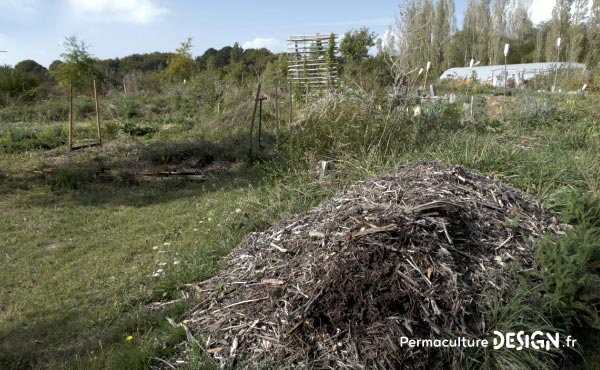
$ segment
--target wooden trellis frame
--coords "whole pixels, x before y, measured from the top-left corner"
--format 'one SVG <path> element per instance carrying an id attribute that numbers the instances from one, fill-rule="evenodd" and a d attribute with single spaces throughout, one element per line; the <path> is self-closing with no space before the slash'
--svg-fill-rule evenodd
<path id="1" fill-rule="evenodd" d="M 301 85 L 307 88 L 317 88 L 335 86 L 338 81 L 338 67 L 335 55 L 337 52 L 337 37 L 335 34 L 325 35 L 315 34 L 317 35 L 290 36 L 288 40 L 288 82 Z"/>

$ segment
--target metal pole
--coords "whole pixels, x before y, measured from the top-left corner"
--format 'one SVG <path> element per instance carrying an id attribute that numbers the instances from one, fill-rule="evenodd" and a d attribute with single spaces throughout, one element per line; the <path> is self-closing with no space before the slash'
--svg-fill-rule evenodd
<path id="1" fill-rule="evenodd" d="M 504 75 L 504 96 L 506 96 L 506 88 L 508 75 L 507 66 L 507 56 L 509 52 L 510 45 L 509 44 L 505 44 L 504 49 L 505 62 Z"/>
<path id="2" fill-rule="evenodd" d="M 558 67 L 560 51 L 560 47 L 557 47 L 557 62 L 555 68 L 555 76 L 553 88 L 554 92 L 557 92 L 557 81 Z"/>
<path id="3" fill-rule="evenodd" d="M 427 62 L 425 77 L 424 84 L 423 83 L 423 88 L 422 92 L 424 96 L 425 94 L 426 85 L 428 77 L 428 72 L 430 68 L 431 64 L 430 62 Z"/>
<path id="4" fill-rule="evenodd" d="M 507 79 L 508 75 L 507 68 L 507 57 L 505 54 L 505 61 L 504 78 L 504 96 L 506 96 Z"/>

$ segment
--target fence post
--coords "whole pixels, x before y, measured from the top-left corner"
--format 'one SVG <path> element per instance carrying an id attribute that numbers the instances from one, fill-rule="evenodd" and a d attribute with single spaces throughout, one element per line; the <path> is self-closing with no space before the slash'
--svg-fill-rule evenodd
<path id="1" fill-rule="evenodd" d="M 97 93 L 96 80 L 93 80 L 93 85 L 95 104 L 96 113 L 97 133 L 98 137 L 99 145 L 102 146 L 102 134 L 100 122 L 99 102 Z"/>
<path id="2" fill-rule="evenodd" d="M 275 98 L 275 104 L 276 108 L 275 112 L 276 116 L 276 144 L 279 145 L 279 128 L 280 124 L 279 117 L 279 80 L 276 81 Z"/>
<path id="3" fill-rule="evenodd" d="M 257 106 L 258 105 L 261 88 L 261 84 L 259 81 L 258 85 L 256 95 L 254 102 L 253 114 L 252 115 L 250 130 L 249 145 L 249 156 L 252 157 L 253 151 L 253 136 L 254 122 L 256 114 Z"/>
<path id="4" fill-rule="evenodd" d="M 69 87 L 69 112 L 68 133 L 68 140 L 69 150 L 72 150 L 73 144 L 73 88 L 72 83 L 70 80 Z"/>

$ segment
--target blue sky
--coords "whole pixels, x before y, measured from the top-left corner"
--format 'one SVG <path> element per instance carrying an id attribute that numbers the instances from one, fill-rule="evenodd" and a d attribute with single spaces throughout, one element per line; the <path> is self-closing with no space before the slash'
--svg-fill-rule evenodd
<path id="1" fill-rule="evenodd" d="M 398 10 L 398 0 L 347 0 L 343 1 L 311 0 L 296 2 L 300 7 L 283 0 L 223 1 L 161 0 L 0 0 L 0 49 L 9 51 L 0 55 L 0 63 L 13 65 L 24 59 L 33 59 L 45 66 L 59 58 L 63 49 L 60 44 L 66 36 L 75 35 L 90 45 L 90 52 L 95 56 L 103 59 L 156 51 L 173 51 L 188 37 L 193 37 L 193 56 L 201 55 L 208 47 L 220 48 L 238 42 L 245 47 L 267 47 L 275 52 L 284 51 L 288 35 L 336 32 L 342 34 L 350 29 L 365 26 L 377 34 L 383 34 L 388 26 L 393 23 Z M 539 18 L 553 6 L 553 0 L 534 0 L 533 16 Z M 457 18 L 464 9 L 466 0 L 456 0 Z"/>

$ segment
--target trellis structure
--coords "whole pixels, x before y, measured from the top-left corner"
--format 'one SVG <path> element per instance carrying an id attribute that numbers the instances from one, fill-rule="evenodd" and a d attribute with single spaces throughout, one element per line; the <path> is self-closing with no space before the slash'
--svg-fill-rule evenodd
<path id="1" fill-rule="evenodd" d="M 314 88 L 331 87 L 336 85 L 338 81 L 338 70 L 337 61 L 335 55 L 337 51 L 336 34 L 325 35 L 315 34 L 317 35 L 290 36 L 288 40 L 288 81 L 293 84 L 297 84 L 307 88 Z"/>

